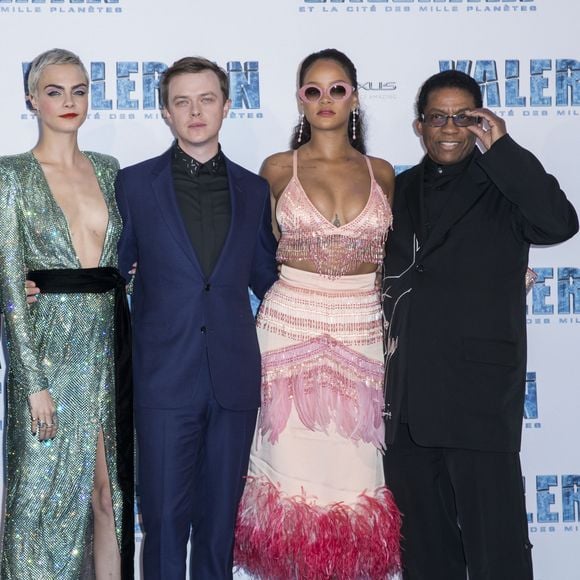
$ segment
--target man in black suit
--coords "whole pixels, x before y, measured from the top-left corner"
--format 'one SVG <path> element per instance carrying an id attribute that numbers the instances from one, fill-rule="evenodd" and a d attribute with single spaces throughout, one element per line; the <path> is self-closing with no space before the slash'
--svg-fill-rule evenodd
<path id="1" fill-rule="evenodd" d="M 526 363 L 525 278 L 530 244 L 558 244 L 578 232 L 578 216 L 553 177 L 546 173 L 537 158 L 510 139 L 503 120 L 482 106 L 481 89 L 472 78 L 458 71 L 444 71 L 426 80 L 418 96 L 416 128 L 428 153 L 421 163 L 397 177 L 394 207 L 394 228 L 388 240 L 383 287 L 385 316 L 389 324 L 386 335 L 387 356 L 386 389 L 387 450 L 385 456 L 385 476 L 403 515 L 404 578 L 410 580 L 466 580 L 468 570 L 470 580 L 531 580 L 532 566 L 519 455 L 523 410 Z M 475 147 L 478 139 L 486 153 Z"/>

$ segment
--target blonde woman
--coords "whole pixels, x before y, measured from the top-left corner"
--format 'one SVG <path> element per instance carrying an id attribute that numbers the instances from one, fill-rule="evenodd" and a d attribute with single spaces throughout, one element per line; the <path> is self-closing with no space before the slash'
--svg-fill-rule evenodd
<path id="1" fill-rule="evenodd" d="M 76 55 L 60 48 L 41 53 L 31 64 L 28 79 L 29 101 L 39 121 L 39 140 L 31 152 L 0 158 L 0 297 L 8 334 L 7 491 L 1 571 L 2 580 L 77 579 L 93 566 L 97 578 L 132 578 L 133 543 L 132 538 L 132 435 L 130 382 L 121 376 L 127 368 L 121 333 L 126 318 L 119 316 L 123 301 L 123 282 L 116 269 L 116 247 L 122 224 L 114 200 L 114 181 L 118 168 L 117 161 L 107 155 L 79 151 L 77 133 L 87 116 L 89 83 L 85 67 Z M 26 275 L 36 283 L 42 293 L 34 304 L 27 306 L 23 283 Z"/>

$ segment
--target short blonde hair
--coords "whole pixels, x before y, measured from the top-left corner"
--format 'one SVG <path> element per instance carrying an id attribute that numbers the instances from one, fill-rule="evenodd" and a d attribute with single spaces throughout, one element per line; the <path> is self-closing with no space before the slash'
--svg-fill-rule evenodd
<path id="1" fill-rule="evenodd" d="M 28 94 L 30 95 L 35 94 L 38 87 L 38 82 L 42 73 L 47 66 L 54 65 L 67 65 L 71 64 L 79 67 L 83 73 L 86 79 L 88 85 L 89 80 L 89 76 L 85 67 L 80 58 L 75 54 L 65 49 L 54 48 L 44 52 L 34 58 L 29 68 L 27 80 Z"/>

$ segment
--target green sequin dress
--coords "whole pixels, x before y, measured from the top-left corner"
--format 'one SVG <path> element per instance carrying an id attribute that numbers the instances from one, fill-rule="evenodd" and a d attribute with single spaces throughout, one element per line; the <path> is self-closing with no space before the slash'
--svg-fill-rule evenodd
<path id="1" fill-rule="evenodd" d="M 31 152 L 0 159 L 0 298 L 7 328 L 9 365 L 7 393 L 7 483 L 3 546 L 0 576 L 3 580 L 78 580 L 90 554 L 92 531 L 91 502 L 98 432 L 102 427 L 113 500 L 117 538 L 121 542 L 121 518 L 122 494 L 117 480 L 114 395 L 113 291 L 102 294 L 41 294 L 37 303 L 30 306 L 25 301 L 24 283 L 27 271 L 82 267 L 74 251 L 66 217 L 52 196 L 40 165 Z M 116 248 L 122 225 L 115 203 L 114 182 L 119 165 L 114 158 L 97 153 L 85 153 L 92 163 L 109 211 L 109 219 L 100 266 L 117 267 Z M 28 395 L 49 388 L 57 407 L 59 430 L 54 440 L 40 443 L 31 433 Z"/>

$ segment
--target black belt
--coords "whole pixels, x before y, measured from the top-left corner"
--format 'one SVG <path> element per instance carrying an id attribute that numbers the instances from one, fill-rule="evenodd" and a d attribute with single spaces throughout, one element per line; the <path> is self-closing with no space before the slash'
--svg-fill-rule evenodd
<path id="1" fill-rule="evenodd" d="M 123 498 L 122 520 L 123 526 L 123 535 L 121 548 L 122 564 L 122 578 L 133 579 L 134 525 L 134 449 L 133 426 L 132 374 L 131 359 L 131 331 L 130 314 L 125 291 L 125 281 L 116 268 L 108 267 L 91 268 L 38 270 L 28 272 L 27 278 L 33 281 L 43 294 L 102 293 L 115 290 L 114 320 L 115 326 L 115 404 L 117 463 L 117 475 Z"/>

